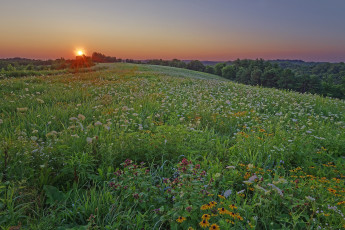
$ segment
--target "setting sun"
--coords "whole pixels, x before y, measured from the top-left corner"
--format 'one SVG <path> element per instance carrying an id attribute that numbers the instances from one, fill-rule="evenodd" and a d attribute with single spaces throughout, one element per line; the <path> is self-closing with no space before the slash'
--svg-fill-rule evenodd
<path id="1" fill-rule="evenodd" d="M 84 54 L 83 51 L 79 50 L 77 51 L 77 55 L 82 56 Z"/>

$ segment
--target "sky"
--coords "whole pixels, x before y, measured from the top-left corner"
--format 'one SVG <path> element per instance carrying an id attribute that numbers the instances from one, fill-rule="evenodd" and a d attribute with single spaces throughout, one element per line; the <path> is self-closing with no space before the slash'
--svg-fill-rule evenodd
<path id="1" fill-rule="evenodd" d="M 43 0 L 0 0 L 0 58 L 19 57 L 33 58 L 37 59 L 74 58 L 77 50 L 81 49 L 89 56 L 95 51 L 120 58 L 145 59 L 171 59 L 176 58 L 186 60 L 196 59 L 203 60 L 223 61 L 246 58 L 253 59 L 259 58 L 270 59 L 299 59 L 307 61 L 323 61 L 336 62 L 345 61 L 345 0 L 96 0 L 61 0 L 57 1 Z"/>

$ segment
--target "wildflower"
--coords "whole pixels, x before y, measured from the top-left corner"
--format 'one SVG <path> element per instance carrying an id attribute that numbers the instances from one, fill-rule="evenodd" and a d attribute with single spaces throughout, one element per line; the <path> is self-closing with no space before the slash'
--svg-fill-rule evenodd
<path id="1" fill-rule="evenodd" d="M 268 186 L 270 186 L 278 192 L 280 196 L 283 196 L 283 191 L 273 184 L 268 184 Z"/>
<path id="2" fill-rule="evenodd" d="M 55 131 L 52 131 L 48 133 L 47 132 L 46 137 L 56 137 L 57 134 L 59 134 Z"/>
<path id="3" fill-rule="evenodd" d="M 98 121 L 93 124 L 96 126 L 101 126 L 102 124 L 102 123 Z"/>
<path id="4" fill-rule="evenodd" d="M 221 215 L 226 214 L 229 212 L 224 208 L 218 208 L 218 209 L 219 214 L 223 214 Z"/>
<path id="5" fill-rule="evenodd" d="M 226 190 L 224 193 L 224 196 L 227 198 L 228 197 L 232 194 L 232 190 L 228 189 L 230 190 Z"/>
<path id="6" fill-rule="evenodd" d="M 85 116 L 81 114 L 78 114 L 78 119 L 84 121 L 85 120 Z"/>
<path id="7" fill-rule="evenodd" d="M 233 213 L 234 212 L 229 211 L 227 214 L 234 218 L 237 216 Z"/>
<path id="8" fill-rule="evenodd" d="M 229 205 L 229 207 L 233 210 L 238 208 L 233 204 Z"/>
<path id="9" fill-rule="evenodd" d="M 181 223 L 185 221 L 187 219 L 185 217 L 181 216 L 179 216 L 178 219 L 175 220 L 180 223 Z"/>
<path id="10" fill-rule="evenodd" d="M 235 169 L 237 167 L 233 166 L 228 166 L 225 168 L 230 169 Z"/>
<path id="11" fill-rule="evenodd" d="M 242 217 L 237 213 L 236 212 L 235 216 L 237 219 L 243 221 L 243 217 Z"/>
<path id="12" fill-rule="evenodd" d="M 86 140 L 88 144 L 91 144 L 93 142 L 93 138 L 87 137 Z"/>
<path id="13" fill-rule="evenodd" d="M 209 222 L 207 220 L 203 220 L 198 224 L 203 228 L 205 228 L 209 226 Z"/>
<path id="14" fill-rule="evenodd" d="M 192 207 L 191 206 L 187 206 L 189 207 L 186 207 L 186 211 L 191 212 L 192 211 Z"/>
<path id="15" fill-rule="evenodd" d="M 202 219 L 205 220 L 209 220 L 211 216 L 208 214 L 203 214 Z"/>
<path id="16" fill-rule="evenodd" d="M 37 99 L 38 102 L 42 104 L 45 102 L 41 99 Z"/>
<path id="17" fill-rule="evenodd" d="M 211 208 L 209 204 L 205 204 L 201 206 L 201 210 L 206 210 Z"/>
<path id="18" fill-rule="evenodd" d="M 329 188 L 327 190 L 332 193 L 335 194 L 337 191 L 335 189 Z"/>
<path id="19" fill-rule="evenodd" d="M 210 228 L 208 229 L 213 230 L 220 230 L 219 226 L 216 224 L 212 224 Z"/>
<path id="20" fill-rule="evenodd" d="M 217 202 L 213 201 L 212 201 L 209 203 L 210 207 L 211 208 L 212 208 L 217 205 Z"/>
<path id="21" fill-rule="evenodd" d="M 224 220 L 228 223 L 235 224 L 234 221 L 232 221 L 228 219 Z"/>
<path id="22" fill-rule="evenodd" d="M 225 199 L 225 197 L 221 195 L 218 195 L 219 198 L 224 199 Z"/>
<path id="23" fill-rule="evenodd" d="M 310 196 L 309 196 L 304 197 L 308 200 L 313 201 L 315 201 L 315 198 L 314 198 Z"/>
<path id="24" fill-rule="evenodd" d="M 17 108 L 17 112 L 25 112 L 29 109 L 26 107 L 22 108 Z"/>
<path id="25" fill-rule="evenodd" d="M 340 201 L 342 202 L 338 202 L 337 205 L 345 204 L 345 201 Z"/>
<path id="26" fill-rule="evenodd" d="M 189 227 L 188 230 L 194 230 L 194 228 L 193 227 Z"/>

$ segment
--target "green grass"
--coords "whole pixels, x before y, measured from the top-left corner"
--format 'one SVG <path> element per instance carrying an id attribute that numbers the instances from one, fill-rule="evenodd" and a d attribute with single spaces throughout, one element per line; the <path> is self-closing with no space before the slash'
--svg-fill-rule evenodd
<path id="1" fill-rule="evenodd" d="M 93 229 L 186 229 L 191 226 L 198 230 L 202 215 L 209 211 L 199 210 L 202 205 L 217 199 L 217 205 L 237 204 L 238 209 L 237 216 L 225 218 L 221 215 L 210 218 L 210 223 L 216 223 L 223 229 L 229 228 L 228 219 L 240 217 L 245 218 L 234 222 L 235 228 L 278 229 L 314 229 L 318 227 L 338 229 L 344 227 L 345 204 L 341 203 L 345 198 L 344 176 L 345 130 L 345 101 L 306 94 L 236 84 L 214 75 L 169 67 L 118 63 L 95 66 L 101 70 L 88 73 L 66 74 L 0 79 L 0 226 L 4 229 L 20 225 L 33 229 Z M 114 173 L 127 158 L 139 163 L 146 162 L 148 172 L 132 178 L 130 174 L 117 180 Z M 184 158 L 191 160 L 188 170 L 199 164 L 206 173 L 202 178 L 195 178 L 178 170 L 176 164 Z M 177 187 L 163 182 L 163 178 L 180 178 L 182 186 Z M 117 190 L 107 186 L 112 181 L 130 188 Z M 224 201 L 216 197 L 231 189 L 232 194 Z M 258 178 L 257 182 L 242 183 L 255 174 Z M 207 184 L 213 196 L 209 196 L 201 189 Z M 286 192 L 281 197 L 272 184 Z M 187 218 L 180 225 L 176 220 L 180 215 Z M 138 193 L 146 205 L 132 197 Z M 169 186 L 173 189 L 169 195 L 166 191 Z M 186 211 L 186 207 L 192 207 L 192 211 Z"/>

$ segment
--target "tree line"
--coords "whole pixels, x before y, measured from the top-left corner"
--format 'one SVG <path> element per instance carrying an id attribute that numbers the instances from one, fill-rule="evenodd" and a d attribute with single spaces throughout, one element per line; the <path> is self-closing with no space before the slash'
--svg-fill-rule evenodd
<path id="1" fill-rule="evenodd" d="M 296 60 L 294 61 L 266 61 L 262 59 L 251 60 L 245 59 L 242 60 L 238 59 L 234 61 L 226 63 L 218 63 L 214 65 L 205 65 L 198 60 L 194 60 L 187 63 L 178 59 L 168 60 L 158 60 L 151 60 L 147 62 L 148 64 L 169 66 L 188 69 L 218 75 L 233 81 L 249 85 L 255 85 L 291 90 L 303 93 L 307 92 L 320 95 L 338 98 L 345 99 L 345 63 L 310 63 Z"/>

